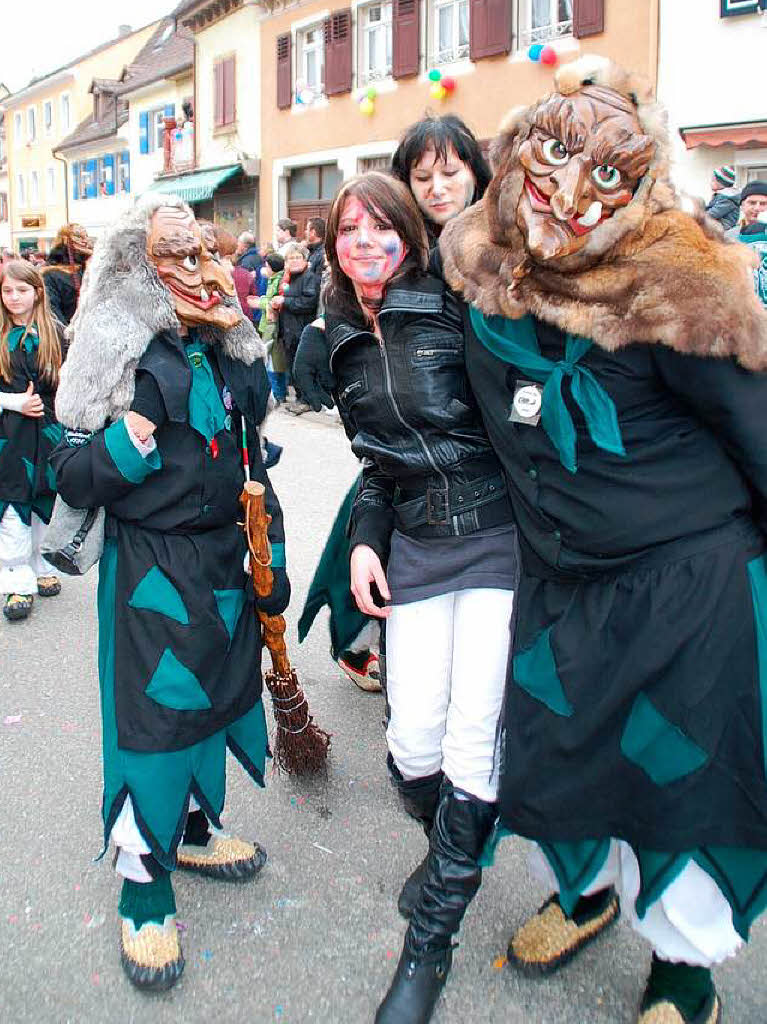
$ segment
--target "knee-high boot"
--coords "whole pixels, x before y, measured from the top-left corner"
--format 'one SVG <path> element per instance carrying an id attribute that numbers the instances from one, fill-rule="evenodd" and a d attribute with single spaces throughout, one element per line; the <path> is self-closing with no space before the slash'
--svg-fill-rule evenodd
<path id="1" fill-rule="evenodd" d="M 453 787 L 449 780 L 444 779 L 431 835 L 424 882 L 406 934 L 402 952 L 393 981 L 376 1015 L 376 1024 L 428 1024 L 452 964 L 452 938 L 457 932 L 464 914 L 480 885 L 482 874 L 479 857 L 495 822 L 497 810 L 495 804 L 489 804 Z"/>
<path id="2" fill-rule="evenodd" d="M 430 835 L 440 794 L 440 788 L 444 777 L 441 771 L 428 776 L 412 780 L 404 780 L 391 755 L 387 754 L 387 765 L 392 783 L 399 792 L 402 804 L 407 813 L 422 826 L 428 840 Z M 427 858 L 425 856 L 407 878 L 398 897 L 398 910 L 403 917 L 409 919 L 416 904 L 425 876 Z"/>

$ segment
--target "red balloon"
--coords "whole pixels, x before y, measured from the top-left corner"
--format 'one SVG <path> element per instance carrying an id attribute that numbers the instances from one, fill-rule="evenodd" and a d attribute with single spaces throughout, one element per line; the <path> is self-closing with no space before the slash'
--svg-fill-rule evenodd
<path id="1" fill-rule="evenodd" d="M 556 64 L 558 59 L 557 53 L 552 46 L 545 46 L 541 52 L 540 56 L 540 60 L 543 64 L 551 66 Z"/>
<path id="2" fill-rule="evenodd" d="M 456 86 L 456 81 L 453 77 L 447 76 L 443 76 L 440 83 L 447 92 L 451 93 L 455 90 Z"/>

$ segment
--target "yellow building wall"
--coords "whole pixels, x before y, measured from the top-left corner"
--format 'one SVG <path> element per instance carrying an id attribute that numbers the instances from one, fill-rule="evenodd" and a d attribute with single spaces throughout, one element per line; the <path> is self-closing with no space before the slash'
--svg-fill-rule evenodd
<path id="1" fill-rule="evenodd" d="M 44 80 L 16 100 L 11 97 L 6 106 L 7 143 L 9 162 L 9 183 L 11 195 L 11 243 L 15 249 L 21 239 L 38 239 L 41 248 L 48 249 L 59 228 L 67 219 L 64 164 L 53 156 L 52 150 L 93 111 L 93 97 L 88 91 L 94 78 L 116 78 L 135 57 L 155 29 L 156 22 L 120 39 L 109 46 L 71 66 L 59 75 L 51 75 L 49 84 Z M 30 107 L 35 107 L 37 125 L 35 142 L 27 141 L 27 112 Z M 68 93 L 70 97 L 70 119 L 68 128 L 61 123 L 61 97 Z M 43 123 L 44 103 L 52 101 L 52 130 L 47 135 Z M 39 229 L 22 228 L 22 217 L 44 217 L 44 226 Z M 31 175 L 36 170 L 38 177 L 39 199 L 33 203 L 30 193 Z M 23 174 L 26 188 L 25 203 L 20 205 L 18 193 L 18 174 Z M 15 115 L 19 111 L 22 115 L 22 138 L 16 138 Z M 53 170 L 53 189 L 49 188 L 49 169 Z"/>
<path id="2" fill-rule="evenodd" d="M 375 100 L 375 113 L 368 117 L 359 112 L 358 90 L 329 98 L 312 107 L 284 110 L 277 109 L 276 84 L 276 39 L 298 21 L 304 24 L 315 14 L 318 19 L 339 7 L 315 1 L 277 13 L 261 23 L 262 53 L 261 99 L 262 113 L 262 155 L 260 189 L 260 222 L 268 231 L 275 215 L 284 216 L 283 199 L 275 199 L 274 161 L 304 153 L 322 152 L 397 139 L 405 128 L 428 112 L 454 113 L 462 117 L 479 138 L 492 138 L 506 112 L 515 105 L 529 103 L 552 88 L 552 69 L 528 60 L 525 52 L 477 60 L 466 73 L 456 74 L 457 87 L 452 95 L 441 101 L 429 97 L 428 67 L 423 67 L 420 75 L 396 81 L 391 90 L 382 88 Z M 587 52 L 607 56 L 646 75 L 655 83 L 657 71 L 658 0 L 606 0 L 605 33 L 582 40 L 559 41 L 562 62 Z M 424 32 L 421 32 L 421 53 L 425 50 Z M 453 73 L 446 65 L 444 74 Z"/>

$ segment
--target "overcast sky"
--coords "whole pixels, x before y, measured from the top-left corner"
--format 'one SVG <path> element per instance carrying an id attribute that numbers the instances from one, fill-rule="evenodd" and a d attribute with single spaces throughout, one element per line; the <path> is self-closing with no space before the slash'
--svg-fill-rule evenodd
<path id="1" fill-rule="evenodd" d="M 178 0 L 133 0 L 128 4 L 119 4 L 109 0 L 3 0 L 3 24 L 0 33 L 0 80 L 13 92 L 18 91 L 34 77 L 38 77 L 63 65 L 116 36 L 119 24 L 128 23 L 135 30 L 169 13 L 178 5 Z"/>

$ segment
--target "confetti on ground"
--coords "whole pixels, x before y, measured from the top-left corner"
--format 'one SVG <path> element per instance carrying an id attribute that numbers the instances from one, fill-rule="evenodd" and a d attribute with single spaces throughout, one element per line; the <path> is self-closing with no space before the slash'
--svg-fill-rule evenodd
<path id="1" fill-rule="evenodd" d="M 177 920 L 176 925 L 178 932 L 183 933 L 187 931 L 187 925 L 185 922 Z"/>
<path id="2" fill-rule="evenodd" d="M 10 924 L 14 924 L 18 923 L 18 915 L 14 914 L 8 916 L 8 921 Z"/>
<path id="3" fill-rule="evenodd" d="M 500 956 L 493 961 L 493 969 L 497 971 L 502 971 L 507 963 L 506 957 Z"/>
<path id="4" fill-rule="evenodd" d="M 98 973 L 94 973 L 91 977 L 92 982 L 95 986 L 100 984 L 100 976 Z"/>
<path id="5" fill-rule="evenodd" d="M 62 729 L 64 732 L 71 733 L 77 730 L 78 727 L 76 723 L 67 721 L 62 723 Z"/>
<path id="6" fill-rule="evenodd" d="M 275 1018 L 279 1019 L 283 1014 L 283 1008 L 280 1004 L 274 1007 L 274 1012 Z"/>
<path id="7" fill-rule="evenodd" d="M 207 962 L 211 961 L 213 957 L 213 954 L 211 950 L 203 950 L 202 955 L 202 959 Z"/>
<path id="8" fill-rule="evenodd" d="M 22 719 L 22 715 L 9 715 L 4 717 L 3 724 L 7 726 L 21 723 Z"/>
<path id="9" fill-rule="evenodd" d="M 275 902 L 275 906 L 280 909 L 296 907 L 300 907 L 302 905 L 302 901 L 298 899 L 286 897 L 280 897 Z"/>
<path id="10" fill-rule="evenodd" d="M 81 889 L 81 885 L 76 883 L 74 887 L 75 891 L 80 891 Z"/>
<path id="11" fill-rule="evenodd" d="M 100 914 L 92 917 L 90 919 L 86 924 L 86 928 L 93 929 L 100 927 L 104 924 L 106 919 L 104 914 Z"/>
<path id="12" fill-rule="evenodd" d="M 394 955 L 394 951 L 387 949 L 386 952 L 386 959 L 389 960 L 393 959 Z"/>
<path id="13" fill-rule="evenodd" d="M 312 846 L 321 851 L 329 854 L 334 855 L 334 851 L 316 842 L 312 842 Z"/>

